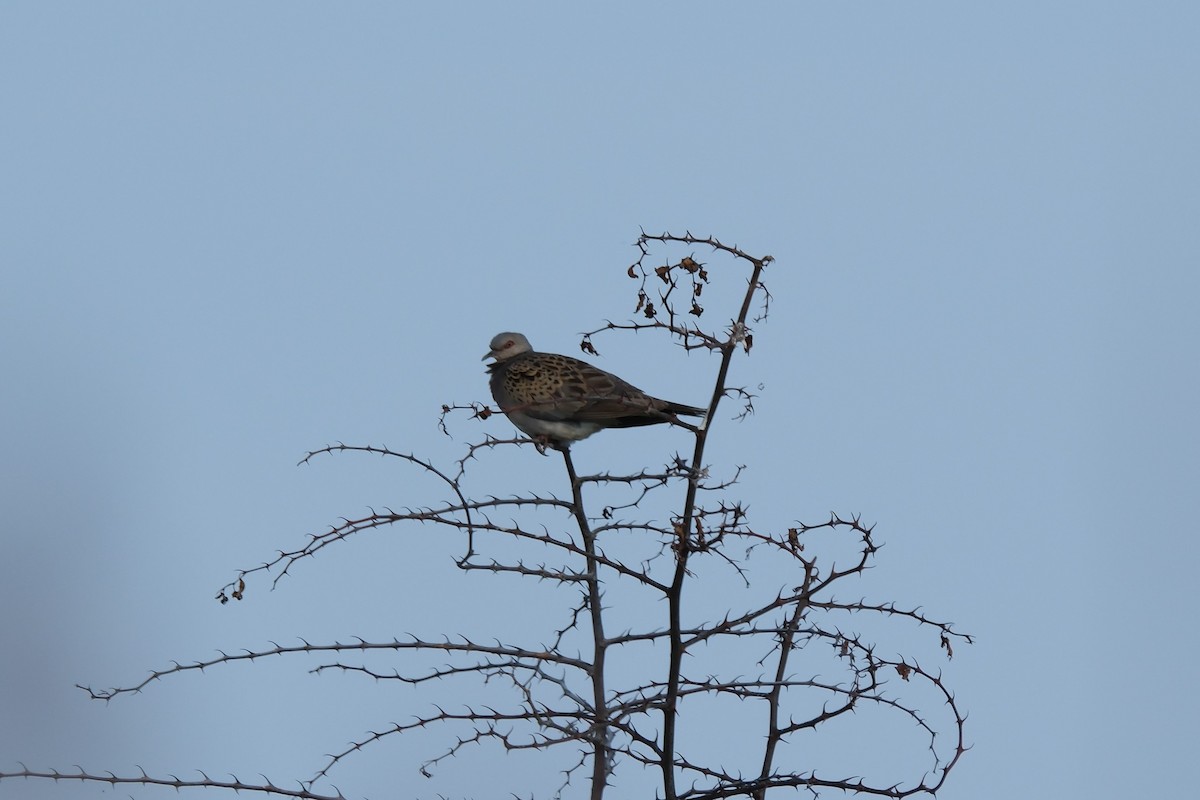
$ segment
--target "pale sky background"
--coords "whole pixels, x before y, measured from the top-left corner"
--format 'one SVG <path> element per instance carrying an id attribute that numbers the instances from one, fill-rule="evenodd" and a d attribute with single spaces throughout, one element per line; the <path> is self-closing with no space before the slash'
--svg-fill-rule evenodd
<path id="1" fill-rule="evenodd" d="M 748 465 L 739 493 L 764 527 L 861 512 L 886 544 L 861 594 L 923 608 L 979 637 L 940 667 L 967 712 L 970 751 L 939 796 L 945 799 L 1181 797 L 1193 792 L 1200 705 L 1192 688 L 1200 641 L 1196 623 L 1200 244 L 1200 5 L 1188 2 L 636 4 L 160 3 L 9 2 L 0 7 L 0 503 L 0 769 L 58 767 L 301 779 L 349 741 L 459 696 L 455 685 L 408 691 L 347 675 L 307 673 L 322 659 L 279 659 L 176 677 L 107 705 L 88 700 L 73 684 L 130 685 L 154 668 L 278 642 L 520 630 L 547 617 L 548 588 L 454 571 L 455 540 L 429 527 L 392 528 L 328 550 L 270 591 L 258 581 L 245 602 L 222 607 L 212 597 L 227 579 L 347 514 L 442 499 L 437 485 L 392 462 L 347 454 L 295 467 L 303 452 L 334 441 L 388 445 L 450 464 L 469 439 L 512 433 L 505 419 L 457 423 L 452 441 L 435 427 L 441 403 L 489 400 L 481 356 L 496 331 L 522 329 L 540 349 L 574 353 L 581 332 L 631 315 L 633 286 L 624 275 L 638 230 L 708 233 L 777 259 L 766 276 L 775 306 L 732 379 L 761 389 L 756 416 L 716 422 L 713 463 Z M 423 779 L 409 763 L 440 751 L 445 735 L 381 744 L 334 774 L 347 798 L 549 795 L 538 761 L 476 750 Z M 595 362 L 664 397 L 700 403 L 712 364 L 653 338 L 607 337 Z M 679 431 L 607 432 L 576 447 L 582 470 L 660 463 L 683 443 Z M 557 466 L 529 451 L 503 451 L 480 469 L 478 495 L 507 475 L 545 492 L 563 491 Z M 169 797 L 173 792 L 2 781 L 0 798 Z M 844 729 L 823 746 L 853 753 L 861 735 Z M 887 747 L 863 756 L 863 774 L 888 759 Z M 614 798 L 643 785 L 632 771 Z"/>

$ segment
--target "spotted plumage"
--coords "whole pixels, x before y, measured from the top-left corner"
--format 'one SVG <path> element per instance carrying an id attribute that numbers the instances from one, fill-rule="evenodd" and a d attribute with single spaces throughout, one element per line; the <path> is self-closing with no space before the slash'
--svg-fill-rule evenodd
<path id="1" fill-rule="evenodd" d="M 602 429 L 679 422 L 677 416 L 703 416 L 706 410 L 655 398 L 616 376 L 572 357 L 533 351 L 526 337 L 520 333 L 504 332 L 493 338 L 487 357 L 496 359 L 488 367 L 492 394 L 500 408 L 518 428 L 533 438 L 562 450 Z"/>

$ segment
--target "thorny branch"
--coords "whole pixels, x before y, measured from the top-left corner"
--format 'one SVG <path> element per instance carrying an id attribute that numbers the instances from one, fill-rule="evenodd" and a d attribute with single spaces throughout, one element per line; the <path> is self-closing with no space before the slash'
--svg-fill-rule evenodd
<path id="1" fill-rule="evenodd" d="M 873 642 L 845 630 L 846 619 L 865 614 L 927 634 L 950 659 L 953 642 L 973 641 L 949 624 L 894 602 L 839 601 L 833 590 L 867 573 L 879 549 L 871 528 L 853 516 L 771 532 L 755 529 L 744 506 L 726 496 L 742 477 L 742 465 L 726 478 L 713 477 L 703 458 L 721 400 L 729 397 L 741 406 L 738 420 L 753 412 L 753 393 L 727 383 L 735 357 L 752 352 L 755 325 L 767 319 L 771 298 L 762 277 L 773 258 L 757 258 L 713 238 L 642 233 L 628 276 L 637 282 L 633 322 L 609 323 L 582 336 L 581 349 L 595 355 L 593 338 L 611 330 L 667 334 L 687 351 L 706 351 L 717 359 L 706 421 L 694 429 L 690 456 L 675 455 L 662 469 L 625 473 L 578 474 L 571 450 L 563 450 L 566 479 L 564 496 L 531 488 L 515 496 L 477 498 L 468 486 L 469 467 L 487 457 L 523 458 L 531 439 L 484 436 L 446 471 L 426 459 L 384 447 L 335 444 L 308 453 L 302 464 L 321 454 L 356 452 L 397 460 L 434 476 L 448 490 L 449 498 L 431 505 L 376 511 L 340 522 L 238 575 L 216 595 L 222 603 L 246 597 L 247 582 L 269 575 L 272 588 L 299 563 L 335 544 L 411 522 L 430 524 L 463 538 L 459 570 L 530 577 L 579 593 L 546 644 L 407 636 L 403 639 L 279 645 L 168 666 L 127 687 L 83 690 L 106 702 L 176 675 L 279 656 L 327 656 L 335 659 L 310 670 L 416 685 L 467 679 L 497 686 L 494 702 L 453 711 L 438 707 L 374 730 L 336 752 L 295 788 L 233 780 L 200 779 L 22 770 L 0 775 L 121 785 L 207 788 L 315 800 L 343 800 L 317 791 L 351 756 L 384 742 L 445 727 L 451 743 L 419 763 L 419 773 L 431 777 L 445 760 L 488 741 L 509 751 L 574 749 L 553 796 L 560 797 L 586 769 L 588 796 L 598 800 L 619 781 L 637 781 L 644 772 L 617 772 L 625 761 L 653 769 L 660 777 L 653 792 L 667 800 L 709 800 L 732 797 L 765 798 L 770 789 L 803 789 L 817 797 L 823 790 L 893 798 L 937 793 L 966 749 L 963 713 L 938 671 L 926 670 L 913 656 L 882 656 Z M 852 775 L 821 774 L 790 741 L 867 707 L 893 713 L 923 738 L 929 759 L 906 775 L 866 779 L 870 760 Z M 757 601 L 700 623 L 688 612 L 690 595 L 718 588 L 700 581 L 693 567 L 709 557 Z M 715 277 L 730 278 L 729 264 L 745 267 L 745 287 L 734 314 L 716 328 L 700 328 Z M 707 758 L 694 747 L 705 736 L 680 736 L 686 724 L 711 726 L 716 741 L 762 742 L 751 760 Z M 757 721 L 733 732 L 704 718 L 725 697 L 762 711 Z M 756 585 L 745 561 L 757 549 L 791 568 L 787 585 Z M 816 533 L 851 540 L 856 555 L 843 564 L 821 553 Z M 460 411 L 482 421 L 494 414 L 487 404 L 444 405 L 438 425 L 449 436 L 449 419 Z M 692 251 L 652 265 L 655 252 L 704 247 L 722 260 L 720 269 L 701 263 Z M 611 609 L 632 603 L 643 623 L 609 633 Z M 629 653 L 642 667 L 634 680 L 609 668 L 610 658 Z M 397 667 L 382 669 L 343 659 L 372 653 L 398 657 Z M 910 687 L 931 690 L 933 709 L 920 710 Z M 437 666 L 415 666 L 410 658 L 421 653 L 449 659 Z M 659 522 L 650 508 L 674 508 Z"/>

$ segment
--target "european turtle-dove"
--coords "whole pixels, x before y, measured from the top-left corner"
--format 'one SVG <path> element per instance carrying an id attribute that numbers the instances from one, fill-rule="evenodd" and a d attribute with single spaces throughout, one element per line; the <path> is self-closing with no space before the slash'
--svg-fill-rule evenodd
<path id="1" fill-rule="evenodd" d="M 567 356 L 534 351 L 524 335 L 505 331 L 494 337 L 484 358 L 496 359 L 488 367 L 492 394 L 499 407 L 518 428 L 536 440 L 562 450 L 604 428 L 630 427 L 673 422 L 681 425 L 676 415 L 705 416 L 706 410 L 655 398 L 618 377 L 580 360 Z"/>

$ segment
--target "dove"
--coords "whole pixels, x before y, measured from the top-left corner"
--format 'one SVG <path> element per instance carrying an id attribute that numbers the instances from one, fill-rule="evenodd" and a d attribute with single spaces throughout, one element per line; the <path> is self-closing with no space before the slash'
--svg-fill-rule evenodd
<path id="1" fill-rule="evenodd" d="M 653 397 L 620 378 L 585 362 L 568 356 L 534 351 L 525 335 L 514 332 L 503 332 L 491 339 L 490 350 L 482 359 L 496 359 L 488 367 L 492 394 L 499 407 L 516 427 L 540 443 L 562 450 L 602 429 L 631 427 L 668 423 L 692 427 L 678 420 L 678 416 L 705 416 L 706 410 Z"/>

